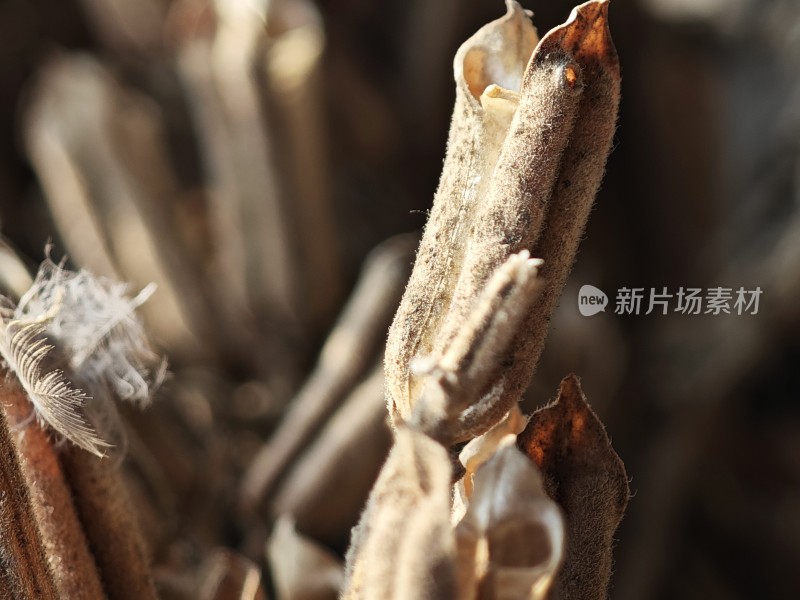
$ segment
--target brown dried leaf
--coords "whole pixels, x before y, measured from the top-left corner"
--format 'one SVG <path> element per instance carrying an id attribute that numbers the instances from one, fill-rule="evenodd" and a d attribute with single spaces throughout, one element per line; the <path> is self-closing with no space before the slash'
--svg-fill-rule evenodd
<path id="1" fill-rule="evenodd" d="M 630 494 L 627 475 L 623 463 L 613 449 L 603 426 L 588 404 L 575 374 L 562 380 L 557 400 L 534 413 L 517 442 L 518 446 L 541 470 L 547 492 L 563 509 L 567 526 L 567 551 L 563 567 L 555 585 L 557 597 L 573 600 L 597 600 L 605 598 L 611 573 L 613 536 L 623 516 Z"/>

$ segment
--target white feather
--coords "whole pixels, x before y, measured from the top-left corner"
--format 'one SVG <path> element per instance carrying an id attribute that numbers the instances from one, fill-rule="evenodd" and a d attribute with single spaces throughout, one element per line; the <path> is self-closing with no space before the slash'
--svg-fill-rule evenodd
<path id="1" fill-rule="evenodd" d="M 84 270 L 72 272 L 48 259 L 41 266 L 33 285 L 21 298 L 16 309 L 2 309 L 2 331 L 0 337 L 0 353 L 8 366 L 17 376 L 31 399 L 37 417 L 67 439 L 98 455 L 111 446 L 95 432 L 95 428 L 116 441 L 124 438 L 123 432 L 107 429 L 120 427 L 114 399 L 128 400 L 142 406 L 148 404 L 154 390 L 164 378 L 166 365 L 151 349 L 135 310 L 151 296 L 156 286 L 148 286 L 133 298 L 127 296 L 127 285 L 95 276 Z M 72 387 L 61 371 L 55 370 L 42 375 L 41 363 L 53 348 L 53 343 L 65 358 L 71 379 L 92 395 Z M 89 424 L 89 415 L 95 427 Z"/>
<path id="2" fill-rule="evenodd" d="M 14 372 L 32 404 L 37 418 L 63 436 L 79 446 L 99 456 L 103 456 L 103 449 L 109 445 L 98 437 L 93 429 L 83 417 L 82 408 L 88 398 L 84 392 L 71 386 L 60 370 L 53 370 L 43 374 L 40 365 L 54 347 L 46 342 L 44 335 L 49 317 L 45 315 L 37 319 L 27 320 L 11 319 L 3 320 L 0 338 L 0 353 L 9 369 Z"/>

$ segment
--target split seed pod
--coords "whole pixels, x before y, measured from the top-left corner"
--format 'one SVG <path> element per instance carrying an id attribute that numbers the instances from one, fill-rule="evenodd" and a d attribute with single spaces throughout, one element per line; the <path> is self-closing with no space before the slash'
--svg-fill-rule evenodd
<path id="1" fill-rule="evenodd" d="M 545 284 L 542 297 L 524 318 L 515 339 L 501 363 L 506 367 L 477 391 L 481 409 L 465 408 L 451 442 L 464 441 L 481 434 L 500 421 L 528 385 L 543 345 L 551 314 L 571 268 L 605 166 L 616 121 L 620 79 L 617 57 L 607 28 L 607 0 L 592 0 L 575 9 L 567 22 L 546 35 L 530 55 L 536 34 L 522 8 L 510 1 L 507 16 L 484 27 L 458 50 L 455 63 L 457 97 L 444 171 L 409 284 L 389 334 L 386 357 L 387 399 L 395 424 L 409 419 L 421 396 L 425 380 L 410 367 L 415 359 L 441 356 L 459 332 L 489 278 L 511 254 L 526 250 L 544 259 Z"/>

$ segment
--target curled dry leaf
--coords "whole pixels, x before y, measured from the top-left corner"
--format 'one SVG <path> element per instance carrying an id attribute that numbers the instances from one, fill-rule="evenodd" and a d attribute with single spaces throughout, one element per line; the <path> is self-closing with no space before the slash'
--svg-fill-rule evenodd
<path id="1" fill-rule="evenodd" d="M 454 61 L 457 97 L 444 171 L 409 284 L 389 333 L 386 357 L 387 399 L 395 424 L 410 419 L 425 390 L 428 372 L 411 368 L 416 360 L 442 356 L 462 332 L 464 320 L 475 310 L 478 295 L 498 268 L 513 254 L 526 250 L 544 259 L 545 282 L 543 295 L 525 314 L 500 364 L 504 365 L 472 392 L 476 400 L 463 410 L 453 431 L 437 438 L 452 444 L 482 434 L 502 419 L 527 386 L 544 343 L 550 316 L 572 266 L 605 165 L 616 121 L 620 77 L 616 54 L 608 32 L 606 0 L 593 0 L 576 8 L 568 22 L 548 33 L 534 49 L 536 34 L 523 10 L 511 1 L 506 16 L 484 27 L 461 47 Z"/>
<path id="2" fill-rule="evenodd" d="M 611 573 L 613 536 L 623 516 L 630 495 L 627 476 L 623 463 L 613 449 L 603 426 L 586 401 L 577 378 L 571 374 L 561 382 L 558 398 L 554 403 L 534 413 L 524 431 L 518 438 L 518 447 L 540 468 L 547 492 L 562 508 L 565 515 L 568 544 L 564 564 L 555 584 L 558 597 L 573 600 L 597 600 L 605 598 Z"/>
<path id="3" fill-rule="evenodd" d="M 500 446 L 510 437 L 514 439 L 525 427 L 527 419 L 522 413 L 518 405 L 514 405 L 504 419 L 484 434 L 468 442 L 459 454 L 459 461 L 464 469 L 464 475 L 454 484 L 453 507 L 451 520 L 454 524 L 461 520 L 465 514 L 474 486 L 474 475 L 481 466 L 492 457 Z"/>
<path id="4" fill-rule="evenodd" d="M 461 591 L 460 599 L 513 600 L 522 598 L 541 600 L 545 598 L 559 566 L 563 552 L 564 540 L 564 528 L 559 507 L 545 494 L 541 477 L 536 469 L 514 445 L 513 437 L 509 437 L 491 458 L 479 468 L 475 478 L 475 486 L 467 513 L 457 527 L 456 532 L 459 551 L 459 584 Z"/>

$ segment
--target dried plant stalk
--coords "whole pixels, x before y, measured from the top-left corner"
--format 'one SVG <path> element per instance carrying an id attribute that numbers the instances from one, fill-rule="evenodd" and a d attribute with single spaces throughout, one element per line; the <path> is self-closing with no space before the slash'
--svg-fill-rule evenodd
<path id="1" fill-rule="evenodd" d="M 41 599 L 46 600 L 56 600 L 60 597 L 54 576 L 48 561 L 47 552 L 42 540 L 29 492 L 6 415 L 6 410 L 0 410 L 0 532 L 0 564 L 0 597 L 27 600 Z M 5 404 L 9 389 L 6 385 L 0 391 L 0 396 Z"/>
<path id="2" fill-rule="evenodd" d="M 335 548 L 346 544 L 351 528 L 357 523 L 359 515 L 392 444 L 391 434 L 387 424 L 384 396 L 384 382 L 382 365 L 377 365 L 369 376 L 356 387 L 297 461 L 276 495 L 273 504 L 275 513 L 291 515 L 300 531 L 318 541 Z"/>
<path id="3" fill-rule="evenodd" d="M 2 391 L 4 409 L 11 427 L 16 428 L 16 450 L 19 455 L 35 518 L 38 526 L 47 560 L 59 597 L 93 600 L 105 597 L 103 588 L 88 541 L 78 517 L 68 481 L 69 476 L 61 467 L 56 449 L 38 421 L 30 418 L 33 408 L 22 390 L 4 384 Z"/>
<path id="4" fill-rule="evenodd" d="M 81 6 L 94 25 L 93 31 L 99 35 L 103 43 L 111 49 L 124 54 L 132 51 L 138 54 L 151 55 L 161 49 L 163 42 L 161 35 L 167 5 L 157 0 L 148 0 L 132 3 L 121 0 L 81 0 Z"/>
<path id="5" fill-rule="evenodd" d="M 267 600 L 258 566 L 242 556 L 227 550 L 218 550 L 207 560 L 203 570 L 205 574 L 198 598 L 202 600 Z"/>
<path id="6" fill-rule="evenodd" d="M 204 153 L 204 166 L 210 178 L 210 222 L 219 259 L 218 271 L 221 279 L 232 283 L 232 294 L 260 316 L 270 315 L 296 319 L 299 298 L 288 213 L 281 200 L 282 186 L 275 167 L 273 129 L 266 117 L 266 104 L 260 88 L 260 79 L 264 69 L 264 54 L 269 46 L 266 24 L 266 6 L 237 1 L 229 2 L 212 2 L 211 29 L 203 26 L 194 31 L 183 32 L 178 67 L 183 81 L 191 93 L 189 97 Z M 202 25 L 210 19 L 205 15 Z"/>
<path id="7" fill-rule="evenodd" d="M 275 486 L 291 462 L 339 405 L 369 367 L 381 345 L 381 334 L 389 322 L 408 272 L 414 241 L 410 236 L 398 236 L 383 243 L 367 258 L 359 283 L 323 348 L 317 366 L 290 406 L 282 424 L 271 440 L 258 454 L 245 475 L 242 491 L 242 502 L 251 509 L 273 492 Z"/>
<path id="8" fill-rule="evenodd" d="M 143 542 L 135 512 L 128 499 L 126 490 L 119 471 L 110 460 L 98 458 L 75 447 L 66 447 L 60 457 L 72 490 L 80 519 L 97 563 L 106 591 L 110 597 L 121 600 L 145 600 L 157 598 L 150 568 L 150 562 Z"/>
<path id="9" fill-rule="evenodd" d="M 32 284 L 32 277 L 26 266 L 13 248 L 0 238 L 0 295 L 4 296 L 16 302 Z"/>
<path id="10" fill-rule="evenodd" d="M 557 401 L 533 414 L 525 430 L 518 438 L 518 445 L 541 470 L 546 491 L 564 510 L 568 542 L 566 556 L 555 586 L 557 597 L 578 600 L 605 600 L 611 573 L 613 536 L 622 518 L 630 495 L 627 477 L 623 463 L 613 449 L 602 424 L 590 408 L 575 376 L 571 375 L 562 380 Z"/>
<path id="11" fill-rule="evenodd" d="M 325 38 L 321 17 L 314 3 L 308 0 L 273 0 L 269 4 L 265 22 L 271 43 L 265 57 L 265 85 L 271 111 L 268 115 L 276 130 L 276 137 L 281 140 L 276 158 L 285 177 L 285 194 L 292 201 L 285 201 L 292 225 L 292 237 L 297 239 L 298 271 L 306 320 L 314 332 L 328 326 L 342 295 L 342 273 L 335 215 L 331 204 L 323 105 L 324 89 L 321 69 Z"/>
<path id="12" fill-rule="evenodd" d="M 200 142 L 198 151 L 205 171 L 209 209 L 209 225 L 214 258 L 212 269 L 215 278 L 224 284 L 226 299 L 222 307 L 231 314 L 252 310 L 251 301 L 248 294 L 246 249 L 240 230 L 240 218 L 233 144 L 226 122 L 226 117 L 216 85 L 212 61 L 213 39 L 208 29 L 209 9 L 204 2 L 199 8 L 195 2 L 182 2 L 176 4 L 172 34 L 177 45 L 176 70 L 186 94 L 189 110 Z"/>
<path id="13" fill-rule="evenodd" d="M 33 163 L 46 187 L 46 196 L 77 259 L 97 274 L 127 280 L 141 289 L 153 281 L 159 287 L 159 302 L 145 307 L 143 313 L 162 343 L 171 348 L 186 350 L 214 321 L 197 302 L 203 294 L 183 294 L 179 290 L 196 288 L 172 233 L 163 234 L 163 210 L 176 186 L 163 164 L 168 163 L 162 148 L 153 145 L 153 117 L 146 102 L 122 89 L 107 70 L 94 60 L 84 56 L 65 59 L 54 59 L 42 73 L 33 94 L 32 106 L 27 115 L 26 140 Z M 145 162 L 136 164 L 127 153 L 135 144 L 142 144 L 149 150 L 138 157 Z M 61 185 L 61 174 L 67 174 L 66 185 Z M 61 118 L 65 112 L 73 116 L 68 121 Z"/>

